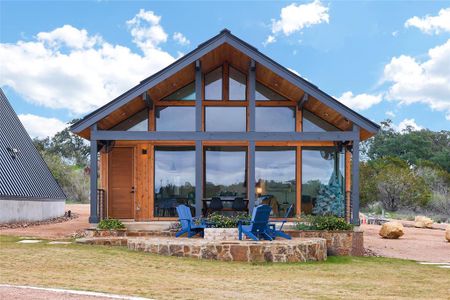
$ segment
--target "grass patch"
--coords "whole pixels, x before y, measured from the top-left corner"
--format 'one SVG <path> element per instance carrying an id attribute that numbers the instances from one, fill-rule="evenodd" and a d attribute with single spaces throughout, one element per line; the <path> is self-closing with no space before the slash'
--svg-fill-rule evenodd
<path id="1" fill-rule="evenodd" d="M 309 263 L 275 264 L 268 263 L 254 264 L 233 262 L 203 261 L 194 259 L 159 256 L 140 252 L 133 252 L 123 247 L 112 247 L 79 245 L 17 244 L 18 237 L 0 236 L 0 283 L 41 286 L 86 290 L 141 296 L 159 299 L 233 299 L 237 298 L 254 299 L 292 299 L 296 298 L 319 299 L 354 298 L 363 299 L 406 298 L 448 299 L 450 283 L 450 271 L 432 266 L 420 265 L 412 261 L 370 257 L 330 257 L 327 262 Z"/>

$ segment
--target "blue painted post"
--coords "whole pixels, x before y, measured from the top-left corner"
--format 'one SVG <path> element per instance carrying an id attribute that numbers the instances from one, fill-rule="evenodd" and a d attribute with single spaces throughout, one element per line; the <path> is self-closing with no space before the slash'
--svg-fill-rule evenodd
<path id="1" fill-rule="evenodd" d="M 251 60 L 250 64 L 249 73 L 249 107 L 248 105 L 249 113 L 249 132 L 255 132 L 256 128 L 256 111 L 255 96 L 256 76 L 255 72 L 256 68 L 256 64 L 254 60 Z M 249 141 L 248 154 L 248 184 L 249 206 L 249 212 L 251 213 L 255 205 L 255 145 L 255 141 Z"/>
<path id="2" fill-rule="evenodd" d="M 90 156 L 90 212 L 89 223 L 98 223 L 99 221 L 97 195 L 98 182 L 97 181 L 98 172 L 97 157 L 97 140 L 94 138 L 92 138 L 93 132 L 97 131 L 97 125 L 95 124 L 91 126 Z"/>
<path id="3" fill-rule="evenodd" d="M 195 160 L 196 164 L 195 173 L 195 216 L 200 218 L 202 209 L 203 189 L 203 149 L 201 140 L 196 140 L 195 145 Z M 199 60 L 197 60 L 195 66 L 195 77 L 196 109 L 196 122 L 195 120 L 196 128 L 196 132 L 202 132 L 202 78 L 201 65 Z"/>
<path id="4" fill-rule="evenodd" d="M 360 225 L 359 214 L 360 199 L 359 198 L 359 155 L 360 131 L 360 127 L 356 125 L 353 125 L 353 132 L 355 132 L 355 138 L 353 141 L 352 167 L 352 190 L 351 194 L 352 208 L 352 214 L 351 223 L 358 226 Z"/>

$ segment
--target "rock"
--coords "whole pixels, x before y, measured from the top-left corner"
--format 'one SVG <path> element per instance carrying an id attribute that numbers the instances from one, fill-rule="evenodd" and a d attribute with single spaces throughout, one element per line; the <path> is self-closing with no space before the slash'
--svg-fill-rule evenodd
<path id="1" fill-rule="evenodd" d="M 447 241 L 450 242 L 450 225 L 447 225 L 446 230 L 445 236 Z"/>
<path id="2" fill-rule="evenodd" d="M 414 226 L 417 228 L 432 228 L 433 226 L 434 221 L 431 219 L 427 217 L 423 216 L 416 216 L 415 218 L 415 222 Z"/>
<path id="3" fill-rule="evenodd" d="M 383 224 L 379 232 L 379 235 L 384 238 L 391 239 L 397 239 L 402 236 L 404 235 L 403 226 L 401 223 L 397 222 L 388 222 Z"/>

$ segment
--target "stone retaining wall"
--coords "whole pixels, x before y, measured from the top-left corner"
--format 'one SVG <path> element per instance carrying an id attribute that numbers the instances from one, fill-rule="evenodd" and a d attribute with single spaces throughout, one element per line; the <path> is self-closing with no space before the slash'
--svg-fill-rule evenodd
<path id="1" fill-rule="evenodd" d="M 206 228 L 204 231 L 204 238 L 205 240 L 216 241 L 220 241 L 218 240 L 224 241 L 229 240 L 227 241 L 238 240 L 238 229 L 236 228 Z"/>
<path id="2" fill-rule="evenodd" d="M 194 239 L 180 238 L 176 239 L 168 238 L 134 238 L 128 240 L 128 248 L 132 250 L 147 252 L 155 254 L 171 256 L 190 257 L 201 259 L 228 261 L 257 262 L 293 262 L 322 261 L 327 259 L 326 243 L 325 239 L 317 238 L 302 239 L 296 238 L 291 240 L 277 241 L 262 241 L 258 242 L 240 241 L 206 241 L 202 239 Z"/>
<path id="3" fill-rule="evenodd" d="M 292 230 L 288 230 L 285 232 L 293 237 L 308 238 L 322 238 L 326 239 L 327 245 L 327 252 L 328 256 L 364 256 L 363 231 L 312 231 Z"/>

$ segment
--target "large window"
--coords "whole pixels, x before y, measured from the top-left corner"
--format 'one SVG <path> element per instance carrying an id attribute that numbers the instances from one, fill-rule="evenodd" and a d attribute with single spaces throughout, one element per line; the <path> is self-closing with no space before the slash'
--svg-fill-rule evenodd
<path id="1" fill-rule="evenodd" d="M 237 132 L 246 131 L 246 107 L 205 107 L 205 121 L 206 131 L 232 131 Z"/>
<path id="2" fill-rule="evenodd" d="M 180 107 L 172 106 L 170 107 L 158 107 L 155 112 L 156 118 L 156 131 L 195 131 L 195 107 Z"/>
<path id="3" fill-rule="evenodd" d="M 339 129 L 312 113 L 307 110 L 303 109 L 303 118 L 302 131 L 305 132 L 316 132 L 335 131 L 339 131 Z"/>
<path id="4" fill-rule="evenodd" d="M 255 100 L 260 101 L 279 100 L 287 100 L 287 99 L 274 91 L 273 90 L 258 82 L 256 82 L 255 91 Z"/>
<path id="5" fill-rule="evenodd" d="M 193 82 L 181 88 L 175 92 L 162 99 L 163 101 L 168 100 L 196 100 L 195 87 L 195 82 Z"/>
<path id="6" fill-rule="evenodd" d="M 335 147 L 303 147 L 302 150 L 302 211 L 306 214 L 323 215 L 332 214 L 343 218 L 345 214 L 344 179 L 345 172 L 344 169 L 345 161 L 343 153 L 337 151 Z"/>
<path id="7" fill-rule="evenodd" d="M 230 66 L 229 69 L 229 100 L 246 100 L 246 76 L 242 73 Z"/>
<path id="8" fill-rule="evenodd" d="M 288 132 L 295 131 L 295 108 L 285 107 L 256 107 L 256 131 L 267 132 Z"/>
<path id="9" fill-rule="evenodd" d="M 222 67 L 220 67 L 206 74 L 204 79 L 205 81 L 205 100 L 222 100 Z"/>
<path id="10" fill-rule="evenodd" d="M 120 131 L 148 131 L 148 110 L 144 109 L 125 120 L 120 123 L 109 130 Z"/>
<path id="11" fill-rule="evenodd" d="M 256 190 L 257 196 L 256 205 L 262 204 L 266 204 L 272 207 L 272 215 L 275 217 L 283 217 L 291 205 L 296 203 L 296 152 L 295 147 L 256 147 L 255 160 Z M 289 217 L 295 216 L 295 208 L 293 208 Z"/>
<path id="12" fill-rule="evenodd" d="M 195 198 L 195 152 L 194 147 L 174 147 L 156 146 L 154 155 L 155 161 L 155 179 L 154 183 L 155 189 L 155 194 L 154 217 L 176 217 L 176 205 L 183 204 L 190 206 L 194 216 Z"/>
<path id="13" fill-rule="evenodd" d="M 233 197 L 247 197 L 246 190 L 247 192 L 246 167 L 247 147 L 206 147 L 205 150 L 205 198 L 216 197 L 235 199 Z"/>

